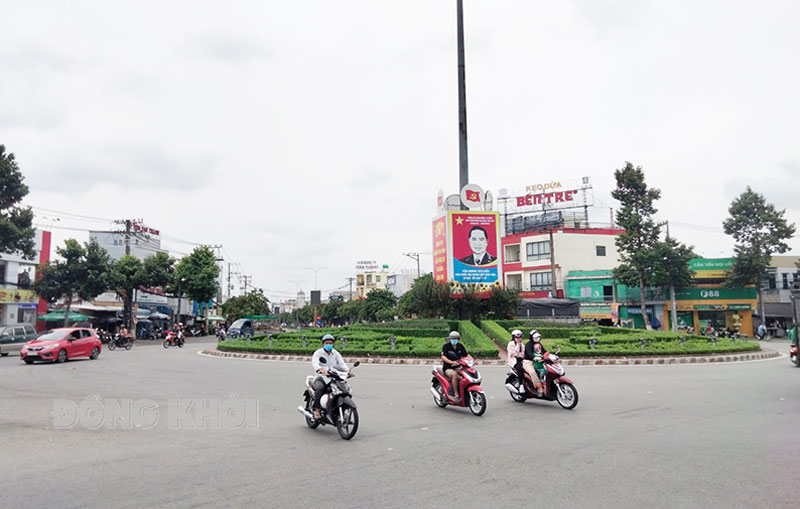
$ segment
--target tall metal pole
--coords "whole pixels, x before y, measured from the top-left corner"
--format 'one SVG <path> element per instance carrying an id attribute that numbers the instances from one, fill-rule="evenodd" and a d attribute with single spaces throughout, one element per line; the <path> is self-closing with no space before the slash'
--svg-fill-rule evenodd
<path id="1" fill-rule="evenodd" d="M 466 98 L 465 75 L 464 27 L 463 26 L 463 4 L 462 0 L 457 0 L 457 41 L 458 63 L 458 86 L 459 108 L 459 161 L 460 165 L 459 178 L 459 191 L 469 183 L 468 166 L 467 133 Z M 462 210 L 466 208 L 462 205 Z"/>

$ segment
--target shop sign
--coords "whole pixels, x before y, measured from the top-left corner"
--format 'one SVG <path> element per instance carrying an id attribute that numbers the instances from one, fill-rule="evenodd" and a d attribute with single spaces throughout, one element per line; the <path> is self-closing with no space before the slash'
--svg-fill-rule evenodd
<path id="1" fill-rule="evenodd" d="M 697 258 L 689 261 L 688 265 L 690 270 L 695 271 L 728 271 L 732 269 L 734 258 Z"/>
<path id="2" fill-rule="evenodd" d="M 360 271 L 378 271 L 380 268 L 376 260 L 362 260 L 356 262 L 355 270 Z"/>
<path id="3" fill-rule="evenodd" d="M 727 307 L 728 310 L 751 310 L 751 305 L 749 304 L 728 304 Z"/>
<path id="4" fill-rule="evenodd" d="M 737 288 L 733 289 L 723 288 L 690 288 L 676 289 L 676 299 L 683 300 L 723 300 L 746 299 L 756 299 L 756 290 L 753 286 L 746 288 Z"/>
<path id="5" fill-rule="evenodd" d="M 710 311 L 725 310 L 725 304 L 702 304 L 700 305 L 694 305 L 694 309 L 700 311 Z"/>
<path id="6" fill-rule="evenodd" d="M 35 303 L 39 300 L 37 295 L 33 290 L 18 289 L 0 288 L 0 304 L 27 303 Z"/>

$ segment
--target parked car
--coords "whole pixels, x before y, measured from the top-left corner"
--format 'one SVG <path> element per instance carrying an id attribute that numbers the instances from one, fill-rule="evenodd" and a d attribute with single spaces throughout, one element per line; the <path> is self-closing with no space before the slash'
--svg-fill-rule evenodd
<path id="1" fill-rule="evenodd" d="M 96 359 L 102 351 L 102 344 L 93 328 L 60 328 L 54 329 L 25 344 L 20 351 L 20 358 L 29 365 L 35 361 L 51 361 L 60 363 L 78 357 L 87 357 L 91 359 Z"/>
<path id="2" fill-rule="evenodd" d="M 10 353 L 15 353 L 19 352 L 25 343 L 37 337 L 37 332 L 31 324 L 20 324 L 4 326 L 0 326 L 0 355 L 6 356 Z"/>
<path id="3" fill-rule="evenodd" d="M 227 331 L 228 337 L 234 338 L 238 337 L 242 337 L 253 336 L 254 330 L 253 320 L 249 319 L 242 318 L 235 321 L 230 326 Z"/>

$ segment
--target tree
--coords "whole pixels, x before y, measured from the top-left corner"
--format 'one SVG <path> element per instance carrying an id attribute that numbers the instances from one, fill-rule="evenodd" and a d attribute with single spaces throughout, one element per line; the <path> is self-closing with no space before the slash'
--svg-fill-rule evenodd
<path id="1" fill-rule="evenodd" d="M 785 253 L 790 249 L 786 241 L 794 235 L 796 229 L 793 223 L 788 223 L 784 217 L 785 210 L 778 211 L 775 206 L 766 202 L 764 196 L 754 191 L 748 186 L 742 194 L 733 200 L 728 210 L 730 216 L 723 223 L 725 233 L 732 236 L 735 241 L 733 266 L 727 277 L 726 287 L 741 287 L 751 284 L 756 284 L 761 318 L 764 319 L 764 306 L 762 296 L 762 281 L 766 278 L 772 255 Z"/>
<path id="2" fill-rule="evenodd" d="M 254 289 L 244 295 L 232 297 L 226 301 L 222 307 L 223 315 L 227 323 L 232 323 L 236 320 L 245 316 L 264 315 L 271 315 L 270 302 L 261 289 Z"/>
<path id="3" fill-rule="evenodd" d="M 0 145 L 0 254 L 10 254 L 16 252 L 21 252 L 25 258 L 33 259 L 35 255 L 34 246 L 35 230 L 32 226 L 33 214 L 31 207 L 22 208 L 19 204 L 29 191 L 28 186 L 24 184 L 24 178 L 19 169 L 13 153 L 5 153 L 5 145 Z"/>
<path id="4" fill-rule="evenodd" d="M 342 324 L 345 320 L 341 312 L 345 304 L 342 300 L 331 299 L 328 303 L 321 306 L 320 315 L 325 322 L 332 325 L 337 325 Z"/>
<path id="5" fill-rule="evenodd" d="M 693 272 L 689 267 L 689 261 L 697 256 L 693 251 L 693 247 L 681 243 L 668 236 L 665 241 L 657 244 L 655 249 L 656 257 L 660 262 L 657 266 L 655 278 L 655 284 L 669 287 L 672 313 L 671 320 L 671 331 L 677 331 L 677 314 L 675 288 L 680 288 L 690 286 L 692 282 Z"/>
<path id="6" fill-rule="evenodd" d="M 488 311 L 493 314 L 493 318 L 498 319 L 511 319 L 515 317 L 520 304 L 522 300 L 517 290 L 510 288 L 493 287 L 487 301 Z"/>
<path id="7" fill-rule="evenodd" d="M 398 305 L 399 313 L 405 316 L 414 315 L 426 318 L 447 317 L 451 315 L 452 300 L 448 283 L 439 283 L 434 280 L 433 275 L 429 273 L 415 280 L 410 290 L 401 296 Z"/>
<path id="8" fill-rule="evenodd" d="M 210 302 L 214 297 L 219 289 L 218 281 L 220 270 L 216 263 L 216 258 L 211 249 L 206 246 L 195 247 L 192 253 L 178 262 L 175 271 L 173 285 L 176 290 L 179 299 L 184 294 L 196 302 Z"/>
<path id="9" fill-rule="evenodd" d="M 134 290 L 142 284 L 143 266 L 142 262 L 136 257 L 129 255 L 124 255 L 111 265 L 109 281 L 110 285 L 118 296 L 123 299 L 123 323 L 128 329 L 132 328 L 132 303 Z"/>
<path id="10" fill-rule="evenodd" d="M 380 311 L 391 309 L 397 304 L 397 298 L 393 293 L 388 290 L 382 289 L 374 289 L 368 293 L 364 302 L 359 318 L 369 321 L 374 322 L 378 321 L 378 315 Z"/>
<path id="11" fill-rule="evenodd" d="M 52 303 L 63 298 L 66 304 L 64 326 L 68 325 L 68 318 L 75 295 L 84 300 L 88 301 L 93 299 L 110 287 L 110 278 L 111 262 L 107 251 L 97 244 L 94 239 L 82 246 L 74 239 L 67 239 L 64 248 L 56 248 L 57 253 L 63 260 L 59 260 L 46 264 L 42 271 L 42 276 L 34 285 L 34 289 L 42 298 Z"/>
<path id="12" fill-rule="evenodd" d="M 640 306 L 646 329 L 650 329 L 650 322 L 646 312 L 646 285 L 653 284 L 659 263 L 656 247 L 659 241 L 660 227 L 653 218 L 657 210 L 653 203 L 660 198 L 660 189 L 648 188 L 641 166 L 635 167 L 627 161 L 625 167 L 615 171 L 616 189 L 612 191 L 612 197 L 621 202 L 621 209 L 617 211 L 616 222 L 626 231 L 617 237 L 616 243 L 620 256 L 620 265 L 614 269 L 615 277 L 624 284 L 631 286 L 638 286 L 640 290 Z"/>

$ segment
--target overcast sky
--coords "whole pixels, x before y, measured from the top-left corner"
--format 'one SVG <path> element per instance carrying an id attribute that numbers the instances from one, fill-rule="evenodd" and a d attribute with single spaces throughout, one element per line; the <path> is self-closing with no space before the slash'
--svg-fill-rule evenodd
<path id="1" fill-rule="evenodd" d="M 431 268 L 431 226 L 437 191 L 458 192 L 456 0 L 245 1 L 5 2 L 0 37 L 0 142 L 15 154 L 31 191 L 25 202 L 36 207 L 38 224 L 53 227 L 56 240 L 89 238 L 81 229 L 112 227 L 108 220 L 137 217 L 165 233 L 164 245 L 176 253 L 190 253 L 191 242 L 224 245 L 223 255 L 275 299 L 295 293 L 297 279 L 308 292 L 315 275 L 304 267 L 318 267 L 318 286 L 326 291 L 344 285 L 357 260 L 375 260 L 396 270 L 417 267 L 403 252 L 422 252 L 422 270 Z M 800 1 L 465 0 L 467 98 L 470 180 L 488 190 L 591 176 L 597 206 L 592 219 L 608 219 L 614 170 L 628 161 L 644 167 L 648 184 L 662 190 L 658 217 L 670 221 L 670 232 L 708 257 L 729 256 L 733 245 L 720 226 L 731 200 L 750 185 L 800 224 L 800 65 Z M 792 239 L 793 254 L 800 254 L 800 241 Z"/>

